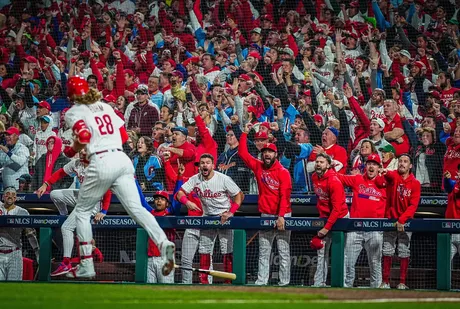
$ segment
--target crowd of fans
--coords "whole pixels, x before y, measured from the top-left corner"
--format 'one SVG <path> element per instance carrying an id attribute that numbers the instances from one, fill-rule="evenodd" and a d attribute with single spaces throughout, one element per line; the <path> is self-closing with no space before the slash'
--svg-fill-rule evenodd
<path id="1" fill-rule="evenodd" d="M 35 191 L 52 173 L 70 161 L 62 153 L 63 148 L 72 143 L 72 130 L 63 121 L 65 113 L 72 103 L 67 99 L 66 80 L 75 74 L 86 78 L 90 86 L 102 92 L 104 100 L 125 120 L 130 138 L 124 149 L 132 158 L 137 177 L 144 191 L 172 190 L 177 174 L 164 172 L 185 165 L 184 177 L 190 177 L 197 172 L 196 163 L 202 153 L 210 153 L 216 158 L 216 170 L 230 176 L 245 193 L 257 194 L 256 178 L 238 155 L 239 140 L 243 130 L 250 130 L 248 146 L 250 153 L 257 158 L 267 141 L 277 144 L 280 161 L 291 173 L 294 193 L 312 192 L 311 176 L 316 155 L 324 151 L 333 158 L 334 169 L 339 173 L 362 174 L 368 156 L 376 152 L 381 156 L 383 167 L 389 170 L 396 169 L 396 157 L 409 152 L 413 159 L 415 176 L 422 183 L 422 194 L 441 193 L 443 170 L 456 176 L 460 159 L 460 82 L 459 0 L 305 0 L 301 1 L 255 0 L 166 0 L 81 0 L 0 1 L 0 95 L 2 103 L 0 118 L 0 159 L 3 187 L 14 186 L 22 191 Z M 78 179 L 67 178 L 57 182 L 51 189 L 78 186 Z"/>

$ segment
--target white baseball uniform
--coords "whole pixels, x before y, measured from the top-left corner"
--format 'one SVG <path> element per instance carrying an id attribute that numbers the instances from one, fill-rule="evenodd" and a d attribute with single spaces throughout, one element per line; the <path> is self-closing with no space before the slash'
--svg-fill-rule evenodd
<path id="1" fill-rule="evenodd" d="M 24 228 L 0 228 L 0 281 L 21 281 L 23 273 L 22 244 L 21 238 Z M 29 215 L 28 211 L 18 206 L 16 206 L 8 211 L 2 203 L 0 206 L 0 215 L 10 215 L 25 216 Z M 32 247 L 36 252 L 38 257 L 38 243 L 34 229 L 27 228 L 26 231 L 28 239 Z"/>
<path id="2" fill-rule="evenodd" d="M 460 234 L 451 234 L 451 262 L 457 252 L 460 256 Z"/>
<path id="3" fill-rule="evenodd" d="M 201 173 L 192 176 L 182 187 L 182 189 L 187 195 L 193 190 L 201 201 L 203 208 L 204 216 L 216 216 L 226 211 L 230 210 L 231 205 L 231 201 L 230 197 L 236 196 L 241 190 L 230 177 L 214 170 L 214 174 L 212 178 L 208 180 L 203 179 Z M 208 254 L 212 254 L 211 249 L 212 249 L 217 236 L 219 235 L 220 245 L 222 254 L 233 253 L 233 230 L 223 229 L 225 230 L 202 230 L 201 233 L 199 248 L 199 253 Z"/>
<path id="4" fill-rule="evenodd" d="M 61 215 L 68 215 L 68 206 L 75 207 L 77 203 L 79 189 L 62 189 L 60 190 L 52 190 L 50 193 L 50 198 L 53 202 Z M 61 229 L 63 240 L 63 256 L 71 258 L 72 250 L 74 246 L 74 233 L 76 229 L 76 213 L 74 210 L 67 218 L 61 227 Z M 85 170 L 86 168 L 80 159 L 73 159 L 64 166 L 63 169 L 66 174 L 70 176 L 74 175 L 79 179 L 80 183 L 83 183 L 85 176 Z M 97 214 L 101 209 L 101 204 L 99 200 L 94 207 L 91 215 Z"/>
<path id="5" fill-rule="evenodd" d="M 169 243 L 165 234 L 158 224 L 155 218 L 142 206 L 134 177 L 134 168 L 130 159 L 122 150 L 122 146 L 120 128 L 124 126 L 124 122 L 109 105 L 101 102 L 88 105 L 78 104 L 69 109 L 65 116 L 66 125 L 72 129 L 77 121 L 83 120 L 92 135 L 89 143 L 86 147 L 90 163 L 86 170 L 86 178 L 80 189 L 75 210 L 76 214 L 77 234 L 81 242 L 85 242 L 81 246 L 81 256 L 91 256 L 92 248 L 90 242 L 93 238 L 90 221 L 90 217 L 95 204 L 100 201 L 109 188 L 115 193 L 128 214 L 146 230 L 149 236 L 160 248 L 163 242 Z M 92 259 L 88 260 L 92 263 Z"/>

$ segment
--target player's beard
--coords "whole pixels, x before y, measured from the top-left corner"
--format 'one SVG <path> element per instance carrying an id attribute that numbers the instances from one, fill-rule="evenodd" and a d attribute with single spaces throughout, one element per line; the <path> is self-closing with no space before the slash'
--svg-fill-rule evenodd
<path id="1" fill-rule="evenodd" d="M 207 168 L 200 168 L 201 174 L 204 178 L 208 178 L 210 175 L 212 170 Z"/>
<path id="2" fill-rule="evenodd" d="M 322 177 L 325 173 L 327 170 L 327 168 L 323 168 L 318 166 L 319 167 L 315 167 L 315 172 L 316 172 L 318 176 Z"/>
<path id="3" fill-rule="evenodd" d="M 267 159 L 264 158 L 263 162 L 265 170 L 266 169 L 267 169 L 271 168 L 274 163 L 275 163 L 276 157 L 274 157 L 271 159 L 270 160 L 267 164 Z"/>

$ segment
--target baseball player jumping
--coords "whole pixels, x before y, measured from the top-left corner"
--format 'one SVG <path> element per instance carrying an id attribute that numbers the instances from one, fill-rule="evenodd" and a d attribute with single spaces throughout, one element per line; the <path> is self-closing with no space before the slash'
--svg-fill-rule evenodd
<path id="1" fill-rule="evenodd" d="M 380 156 L 375 153 L 368 156 L 365 166 L 366 168 L 364 175 L 347 175 L 338 174 L 337 176 L 344 185 L 352 188 L 353 192 L 353 198 L 350 213 L 350 218 L 384 218 L 386 203 L 386 190 L 384 178 L 378 175 L 381 164 Z M 380 231 L 351 231 L 346 234 L 345 255 L 345 287 L 353 287 L 355 276 L 355 264 L 364 246 L 366 251 L 370 268 L 370 288 L 378 288 L 382 281 L 381 261 L 382 257 L 383 233 Z"/>
<path id="2" fill-rule="evenodd" d="M 37 261 L 39 261 L 39 245 L 36 236 L 35 230 L 31 228 L 0 228 L 0 281 L 21 281 L 23 276 L 23 267 L 22 244 L 21 238 L 23 230 L 25 230 L 28 240 L 35 253 Z M 6 187 L 3 193 L 3 204 L 0 203 L 0 215 L 10 215 L 25 216 L 29 215 L 27 210 L 16 205 L 15 205 L 17 193 L 15 187 Z"/>
<path id="3" fill-rule="evenodd" d="M 269 230 L 259 231 L 259 251 L 258 278 L 255 285 L 266 285 L 269 279 L 270 259 L 273 241 L 276 236 L 280 260 L 280 268 L 279 285 L 288 285 L 290 281 L 290 241 L 291 231 L 286 231 L 284 217 L 291 217 L 291 207 L 290 200 L 292 188 L 291 178 L 288 170 L 283 167 L 277 159 L 277 149 L 276 145 L 269 143 L 264 145 L 261 150 L 262 154 L 262 160 L 255 159 L 248 151 L 247 144 L 247 134 L 250 130 L 250 126 L 246 126 L 245 133 L 242 134 L 239 149 L 239 155 L 244 162 L 254 173 L 257 180 L 259 196 L 258 201 L 258 207 L 262 217 L 270 217 L 277 216 L 276 225 L 276 230 Z"/>
<path id="4" fill-rule="evenodd" d="M 187 198 L 188 194 L 193 191 L 196 193 L 202 204 L 204 215 L 209 216 L 220 216 L 222 225 L 231 218 L 240 206 L 244 198 L 244 194 L 231 178 L 219 172 L 214 171 L 214 159 L 212 155 L 206 153 L 200 156 L 199 167 L 200 172 L 189 179 L 176 194 L 176 199 L 183 204 L 190 210 L 199 210 L 198 206 Z M 233 250 L 233 230 L 225 229 L 220 229 L 216 230 L 202 230 L 201 234 L 199 247 L 200 259 L 200 268 L 209 270 L 211 262 L 212 249 L 217 236 L 219 236 L 221 251 L 223 255 L 224 271 L 228 272 L 232 272 Z M 200 278 L 201 282 L 208 283 L 207 274 L 202 274 Z M 232 281 L 226 281 L 227 284 Z"/>
<path id="5" fill-rule="evenodd" d="M 85 171 L 90 162 L 87 159 L 86 148 L 79 151 L 79 159 L 73 159 L 62 168 L 53 173 L 50 178 L 46 180 L 36 192 L 39 199 L 55 182 L 68 175 L 71 176 L 76 175 L 81 185 L 84 181 L 85 177 Z M 59 265 L 57 269 L 51 273 L 52 277 L 69 273 L 72 269 L 71 260 L 72 250 L 74 246 L 74 233 L 76 229 L 76 212 L 72 211 L 61 227 L 63 242 L 63 260 Z M 78 196 L 79 189 L 62 189 L 60 190 L 52 190 L 50 193 L 50 198 L 56 206 L 60 215 L 68 215 L 68 206 L 75 207 Z M 98 222 L 104 218 L 107 213 L 113 193 L 109 189 L 105 194 L 102 200 L 97 202 L 91 214 L 95 216 L 93 221 Z"/>
<path id="6" fill-rule="evenodd" d="M 74 212 L 76 212 L 77 234 L 80 241 L 80 250 L 81 262 L 76 268 L 75 277 L 91 278 L 95 276 L 91 241 L 93 237 L 90 221 L 90 217 L 95 204 L 100 201 L 104 194 L 110 189 L 115 193 L 128 214 L 146 230 L 149 236 L 157 245 L 165 259 L 165 263 L 162 270 L 163 275 L 168 275 L 174 267 L 174 261 L 175 245 L 167 239 L 165 234 L 156 221 L 141 204 L 140 197 L 136 187 L 133 164 L 129 158 L 122 150 L 122 146 L 128 139 L 123 120 L 116 114 L 111 106 L 100 101 L 101 95 L 97 90 L 90 88 L 85 80 L 77 75 L 68 80 L 68 97 L 75 103 L 66 113 L 65 120 L 68 126 L 73 130 L 75 137 L 73 145 L 64 149 L 64 153 L 71 158 L 86 146 L 90 163 L 86 170 L 86 178 L 80 189 L 76 206 Z"/>
<path id="7" fill-rule="evenodd" d="M 317 237 L 323 240 L 324 246 L 317 251 L 318 257 L 317 267 L 314 279 L 314 287 L 322 287 L 326 286 L 326 282 L 328 269 L 329 251 L 331 244 L 331 237 L 327 234 L 335 223 L 337 219 L 341 218 L 348 217 L 348 208 L 346 204 L 344 188 L 335 171 L 332 167 L 332 158 L 324 152 L 317 153 L 315 164 L 315 172 L 312 177 L 315 194 L 317 195 L 317 206 L 320 218 L 328 218 L 325 226 L 317 233 Z"/>
<path id="8" fill-rule="evenodd" d="M 396 231 L 384 232 L 383 237 L 383 281 L 380 288 L 390 288 L 390 276 L 392 260 L 396 247 L 396 240 L 398 243 L 398 255 L 400 259 L 400 282 L 396 289 L 407 289 L 406 280 L 408 270 L 410 253 L 410 241 L 412 232 L 406 232 L 404 226 L 407 220 L 413 218 L 419 204 L 421 192 L 421 187 L 420 183 L 411 172 L 412 166 L 412 158 L 407 154 L 401 154 L 398 159 L 398 171 L 392 171 L 383 170 L 383 174 L 387 182 L 387 198 L 386 217 L 390 219 L 397 219 L 396 226 Z"/>

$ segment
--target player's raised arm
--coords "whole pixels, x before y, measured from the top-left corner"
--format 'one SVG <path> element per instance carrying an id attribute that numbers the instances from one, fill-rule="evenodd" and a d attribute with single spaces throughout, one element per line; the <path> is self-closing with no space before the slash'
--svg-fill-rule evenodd
<path id="1" fill-rule="evenodd" d="M 196 176 L 192 176 L 187 182 L 182 185 L 181 189 L 177 192 L 175 196 L 176 200 L 183 204 L 190 210 L 200 210 L 200 208 L 193 202 L 188 199 L 187 196 L 192 190 L 194 185 Z"/>

